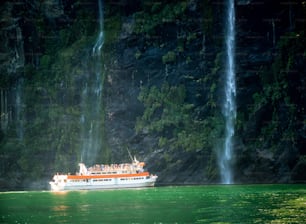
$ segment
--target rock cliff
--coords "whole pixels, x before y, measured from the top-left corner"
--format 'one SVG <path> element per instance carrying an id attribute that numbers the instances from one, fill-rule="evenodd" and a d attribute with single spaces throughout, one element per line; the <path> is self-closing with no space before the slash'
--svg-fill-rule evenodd
<path id="1" fill-rule="evenodd" d="M 225 23 L 225 3 L 207 0 L 155 1 L 110 1 L 104 0 L 104 25 L 105 43 L 102 50 L 103 76 L 103 94 L 101 118 L 102 128 L 100 137 L 103 141 L 96 163 L 128 162 L 127 148 L 140 159 L 145 161 L 149 170 L 159 176 L 158 184 L 196 184 L 219 183 L 220 177 L 217 162 L 217 154 L 224 137 L 224 119 L 221 114 L 222 107 L 225 51 L 224 41 Z M 90 58 L 91 49 L 98 34 L 98 3 L 94 1 L 47 1 L 5 1 L 0 8 L 0 36 L 2 41 L 0 59 L 1 121 L 0 146 L 1 168 L 0 189 L 46 188 L 48 179 L 56 172 L 74 172 L 81 157 L 81 120 L 82 115 L 80 87 L 86 83 L 86 76 L 92 73 Z M 237 107 L 236 134 L 234 140 L 234 182 L 239 183 L 273 183 L 304 182 L 306 162 L 305 89 L 306 58 L 305 49 L 305 26 L 306 4 L 300 1 L 242 1 L 236 1 L 236 27 Z"/>

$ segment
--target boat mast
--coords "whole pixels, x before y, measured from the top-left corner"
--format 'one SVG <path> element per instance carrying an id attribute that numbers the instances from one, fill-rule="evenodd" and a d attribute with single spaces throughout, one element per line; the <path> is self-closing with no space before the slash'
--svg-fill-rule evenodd
<path id="1" fill-rule="evenodd" d="M 128 152 L 130 158 L 133 163 L 134 160 L 128 148 L 126 148 Z"/>

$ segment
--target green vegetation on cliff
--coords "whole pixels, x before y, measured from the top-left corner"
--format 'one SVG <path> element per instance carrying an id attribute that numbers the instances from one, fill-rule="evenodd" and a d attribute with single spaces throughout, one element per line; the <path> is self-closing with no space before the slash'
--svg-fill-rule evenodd
<path id="1" fill-rule="evenodd" d="M 193 104 L 189 104 L 185 101 L 186 95 L 186 91 L 184 86 L 171 86 L 167 83 L 164 83 L 160 89 L 160 90 L 155 86 L 148 88 L 143 87 L 138 99 L 144 104 L 145 108 L 143 116 L 138 119 L 136 126 L 136 132 L 145 132 L 158 133 L 160 147 L 168 147 L 173 150 L 181 149 L 187 151 L 198 151 L 206 150 L 211 151 L 219 138 L 221 137 L 223 130 L 222 118 L 216 115 L 214 116 L 208 116 L 203 119 L 196 117 L 196 112 Z"/>

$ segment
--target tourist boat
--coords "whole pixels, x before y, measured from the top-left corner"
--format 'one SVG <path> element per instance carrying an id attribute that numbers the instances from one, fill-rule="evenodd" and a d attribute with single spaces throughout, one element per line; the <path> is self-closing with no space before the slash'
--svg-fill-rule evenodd
<path id="1" fill-rule="evenodd" d="M 74 190 L 83 190 L 102 189 L 125 188 L 132 188 L 151 187 L 155 184 L 157 177 L 156 175 L 153 175 L 143 169 L 145 162 L 140 162 L 134 157 L 132 163 L 114 164 L 106 165 L 102 164 L 98 164 L 88 168 L 83 163 L 79 163 L 79 172 L 74 175 L 66 174 L 58 174 L 54 175 L 53 180 L 49 182 L 51 187 L 51 191 Z"/>

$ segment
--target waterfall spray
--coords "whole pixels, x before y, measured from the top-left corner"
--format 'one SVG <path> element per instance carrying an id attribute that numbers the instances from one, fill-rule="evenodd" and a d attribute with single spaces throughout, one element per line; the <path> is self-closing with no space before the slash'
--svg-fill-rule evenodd
<path id="1" fill-rule="evenodd" d="M 82 100 L 81 104 L 82 110 L 81 121 L 82 131 L 81 135 L 82 143 L 82 147 L 81 160 L 88 164 L 92 164 L 102 146 L 102 141 L 101 132 L 102 124 L 101 120 L 102 112 L 102 73 L 101 50 L 104 42 L 103 19 L 103 13 L 102 0 L 98 0 L 99 8 L 99 34 L 97 39 L 92 49 L 92 55 L 88 60 L 89 70 L 91 71 L 87 76 L 86 82 L 83 87 L 82 94 Z"/>
<path id="2" fill-rule="evenodd" d="M 234 59 L 235 43 L 235 13 L 234 0 L 228 0 L 227 11 L 227 22 L 226 43 L 227 59 L 226 65 L 225 94 L 225 98 L 223 106 L 223 114 L 225 118 L 225 139 L 223 147 L 219 160 L 219 164 L 221 175 L 221 179 L 222 183 L 227 184 L 233 183 L 232 166 L 231 168 L 233 150 L 232 147 L 232 142 L 235 131 L 234 126 L 235 121 L 236 117 L 236 110 L 235 99 L 236 95 L 235 72 L 235 63 Z"/>

